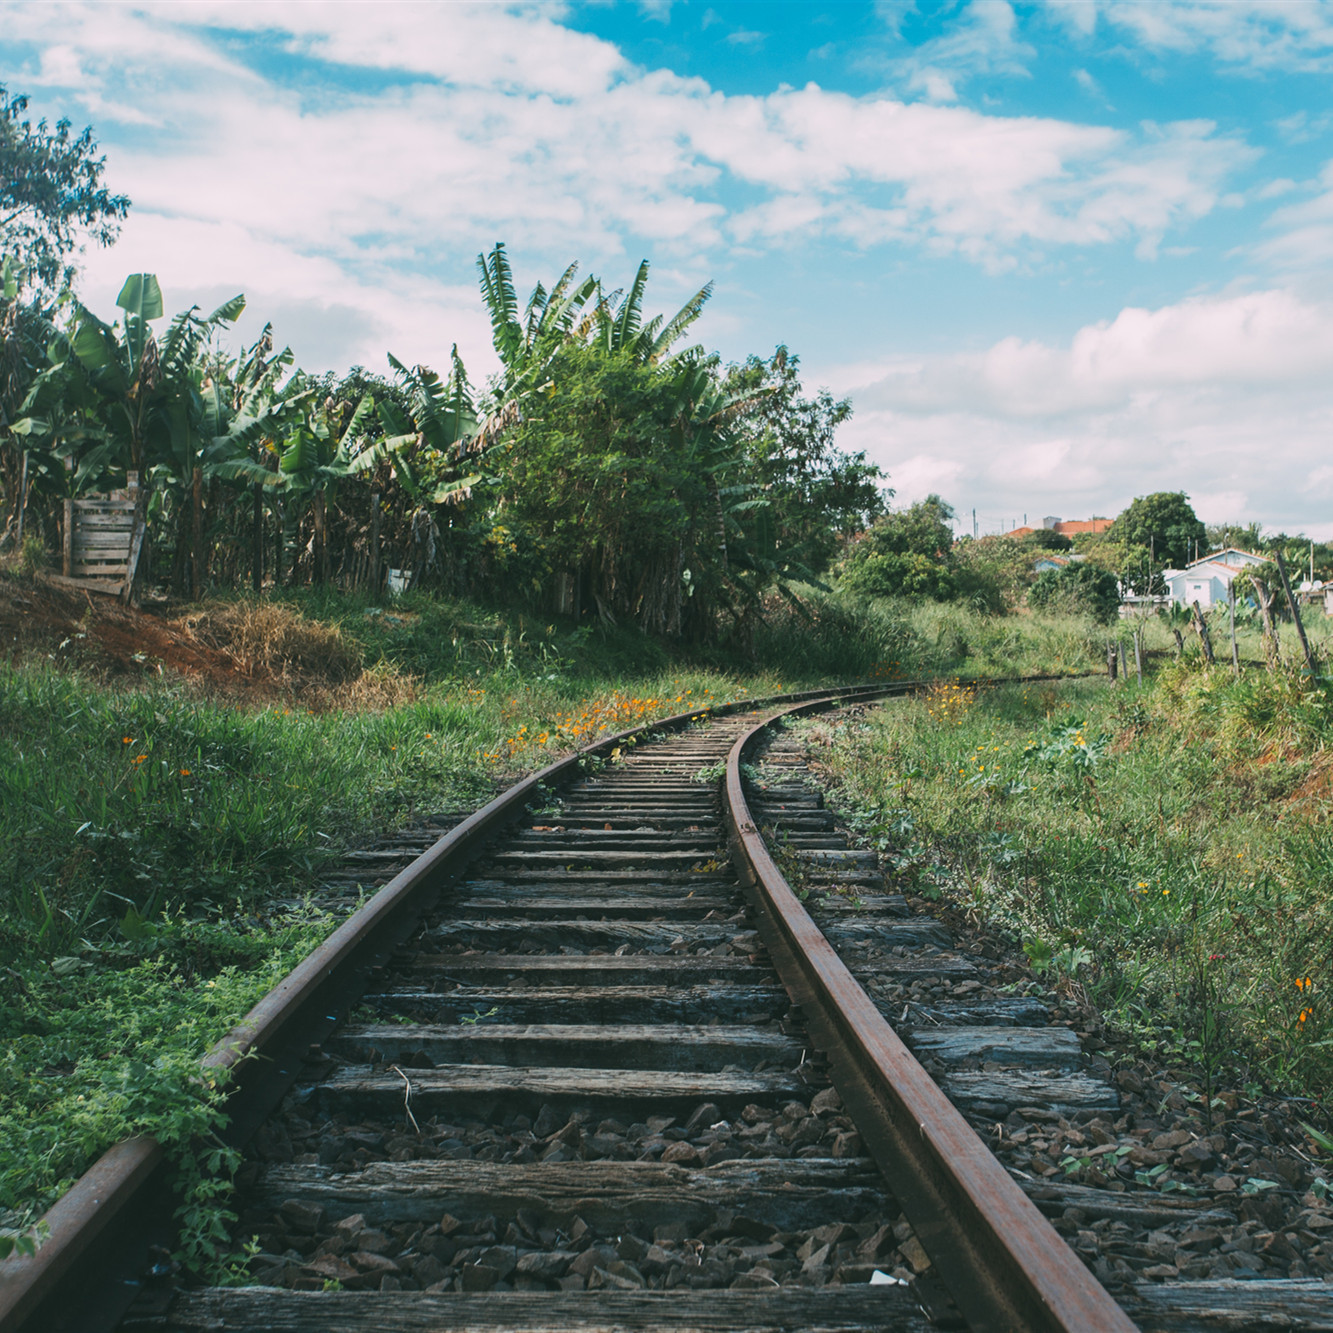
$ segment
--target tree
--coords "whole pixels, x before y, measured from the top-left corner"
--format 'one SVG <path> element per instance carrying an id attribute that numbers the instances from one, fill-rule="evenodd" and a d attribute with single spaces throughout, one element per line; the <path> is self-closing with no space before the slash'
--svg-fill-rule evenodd
<path id="1" fill-rule="evenodd" d="M 1076 561 L 1058 569 L 1045 571 L 1038 576 L 1028 593 L 1028 603 L 1034 609 L 1056 614 L 1088 615 L 1101 623 L 1111 623 L 1117 616 L 1121 598 L 1118 582 L 1112 573 L 1086 562 Z"/>
<path id="2" fill-rule="evenodd" d="M 1135 499 L 1114 521 L 1106 536 L 1126 548 L 1124 575 L 1132 579 L 1143 567 L 1143 555 L 1149 555 L 1152 576 L 1165 568 L 1181 568 L 1197 556 L 1207 554 L 1207 533 L 1183 492 L 1159 492 Z"/>
<path id="3" fill-rule="evenodd" d="M 885 514 L 853 543 L 840 567 L 840 585 L 849 592 L 863 596 L 899 596 L 944 601 L 952 600 L 960 592 L 952 561 L 954 510 L 937 495 L 933 494 L 906 509 Z"/>
<path id="4" fill-rule="evenodd" d="M 131 203 L 125 195 L 113 195 L 101 182 L 106 158 L 97 156 L 91 126 L 74 136 L 70 120 L 60 119 L 53 128 L 43 119 L 34 124 L 23 117 L 29 103 L 25 95 L 12 95 L 0 84 L 0 249 L 15 261 L 22 283 L 52 288 L 69 285 L 75 271 L 67 261 L 84 235 L 104 247 L 114 242 Z"/>
<path id="5" fill-rule="evenodd" d="M 799 376 L 799 358 L 780 345 L 768 362 L 754 356 L 727 369 L 724 388 L 735 397 L 746 396 L 747 406 L 736 427 L 743 458 L 740 475 L 766 500 L 774 558 L 811 578 L 825 574 L 843 542 L 884 514 L 893 491 L 883 485 L 883 472 L 861 453 L 851 454 L 836 448 L 835 432 L 852 414 L 851 400 L 835 399 L 826 388 L 806 397 Z"/>

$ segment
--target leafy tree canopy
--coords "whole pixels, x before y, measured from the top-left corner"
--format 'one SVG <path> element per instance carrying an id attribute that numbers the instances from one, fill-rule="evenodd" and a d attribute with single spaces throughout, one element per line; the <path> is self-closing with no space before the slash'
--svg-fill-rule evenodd
<path id="1" fill-rule="evenodd" d="M 1128 548 L 1128 569 L 1136 569 L 1141 562 L 1143 552 L 1149 552 L 1154 572 L 1167 567 L 1180 568 L 1195 558 L 1196 547 L 1200 555 L 1207 553 L 1207 533 L 1184 492 L 1158 492 L 1136 499 L 1117 517 L 1108 533 L 1110 539 Z"/>
<path id="2" fill-rule="evenodd" d="M 13 259 L 23 282 L 51 289 L 71 282 L 74 270 L 67 260 L 85 235 L 104 247 L 116 239 L 131 202 L 125 195 L 112 195 L 101 182 L 106 158 L 97 156 L 91 126 L 74 135 L 70 121 L 62 118 L 53 128 L 43 119 L 36 122 L 24 118 L 29 100 L 0 86 L 0 249 Z"/>

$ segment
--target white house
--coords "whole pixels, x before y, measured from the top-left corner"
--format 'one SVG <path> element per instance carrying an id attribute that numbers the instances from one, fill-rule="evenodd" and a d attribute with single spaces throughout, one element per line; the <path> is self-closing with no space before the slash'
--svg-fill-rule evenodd
<path id="1" fill-rule="evenodd" d="M 1182 570 L 1164 570 L 1162 574 L 1171 602 L 1188 606 L 1197 600 L 1201 608 L 1207 608 L 1216 603 L 1226 604 L 1229 599 L 1229 591 L 1233 580 L 1244 575 L 1248 569 L 1267 563 L 1267 558 L 1233 548 L 1225 548 L 1189 564 Z M 1237 597 L 1244 596 L 1238 586 Z"/>

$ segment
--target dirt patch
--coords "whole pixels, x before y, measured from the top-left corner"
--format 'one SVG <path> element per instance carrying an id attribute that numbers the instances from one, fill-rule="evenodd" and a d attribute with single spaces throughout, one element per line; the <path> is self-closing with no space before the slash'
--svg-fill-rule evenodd
<path id="1" fill-rule="evenodd" d="M 1288 804 L 1314 811 L 1326 811 L 1333 802 L 1333 754 L 1322 752 L 1313 759 L 1310 772 L 1288 799 Z"/>
<path id="2" fill-rule="evenodd" d="M 12 663 L 45 660 L 110 681 L 129 681 L 171 675 L 204 692 L 259 706 L 278 700 L 296 700 L 309 709 L 382 708 L 411 700 L 416 683 L 381 665 L 368 673 L 362 667 L 358 649 L 335 627 L 306 619 L 290 608 L 262 602 L 210 603 L 183 612 L 168 605 L 132 608 L 107 595 L 59 587 L 42 579 L 0 575 L 0 657 Z"/>

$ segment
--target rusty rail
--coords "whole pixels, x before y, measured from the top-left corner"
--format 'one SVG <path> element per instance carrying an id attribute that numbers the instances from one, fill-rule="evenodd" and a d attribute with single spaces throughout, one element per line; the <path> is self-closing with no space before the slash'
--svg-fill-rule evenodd
<path id="1" fill-rule="evenodd" d="M 999 1333 L 1020 1329 L 1034 1333 L 1131 1333 L 1136 1327 L 1015 1183 L 902 1042 L 822 934 L 770 856 L 745 801 L 740 764 L 773 721 L 827 708 L 825 700 L 785 708 L 769 715 L 736 742 L 727 764 L 724 810 L 735 865 L 758 909 L 758 927 L 778 973 L 818 1047 L 828 1058 L 831 1077 L 866 1144 L 971 1328 Z"/>
<path id="2" fill-rule="evenodd" d="M 227 1142 L 241 1145 L 280 1100 L 310 1044 L 327 1036 L 369 972 L 388 958 L 444 887 L 460 875 L 499 830 L 521 813 L 540 787 L 566 777 L 584 757 L 605 753 L 651 731 L 680 729 L 705 716 L 751 710 L 780 701 L 872 698 L 919 688 L 916 682 L 795 693 L 693 710 L 607 737 L 544 768 L 506 790 L 451 831 L 380 890 L 274 988 L 204 1058 L 203 1065 L 229 1077 Z M 169 1165 L 164 1148 L 152 1137 L 140 1136 L 112 1146 L 45 1215 L 46 1238 L 34 1254 L 0 1261 L 0 1333 L 55 1333 L 67 1327 L 82 1333 L 113 1326 L 135 1295 L 152 1245 L 171 1247 Z M 78 1271 L 80 1296 L 62 1283 Z M 69 1306 L 80 1298 L 85 1303 L 71 1316 Z"/>

